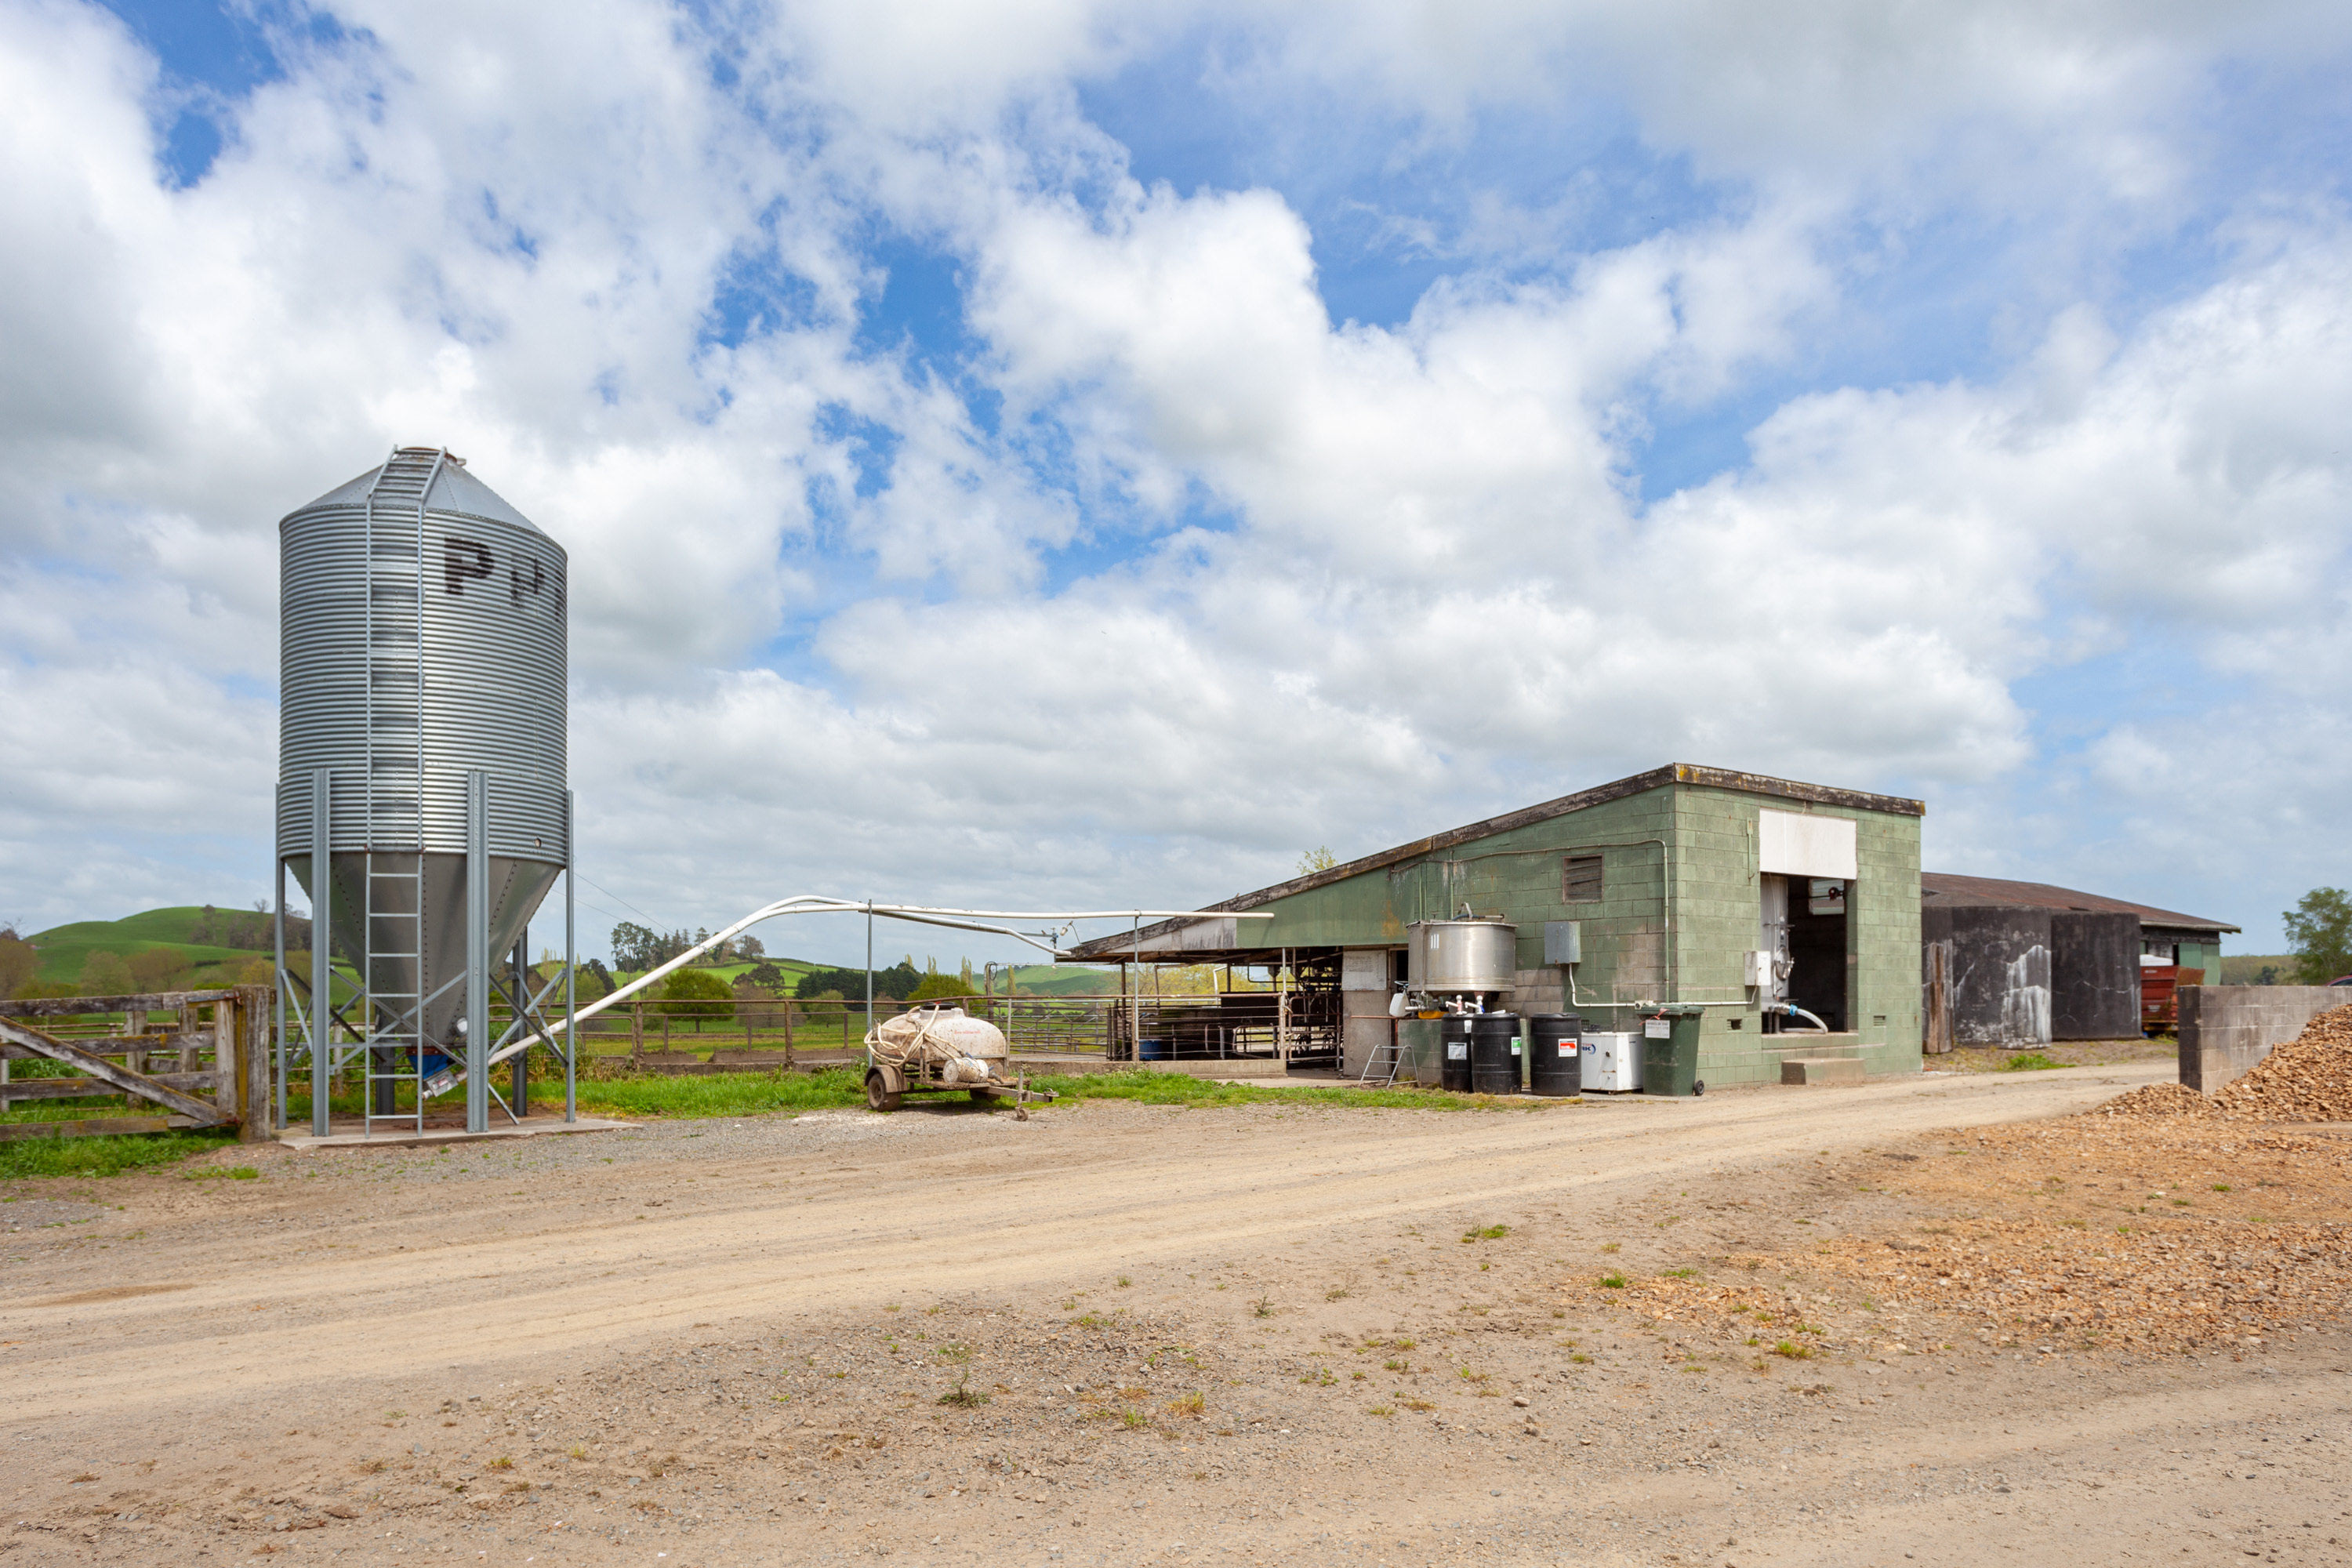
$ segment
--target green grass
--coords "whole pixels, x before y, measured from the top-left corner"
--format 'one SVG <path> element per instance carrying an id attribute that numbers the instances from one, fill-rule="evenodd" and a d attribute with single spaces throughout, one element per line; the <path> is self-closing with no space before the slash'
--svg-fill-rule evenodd
<path id="1" fill-rule="evenodd" d="M 95 1118 L 166 1114 L 159 1108 L 119 1095 L 93 1096 L 42 1100 L 0 1112 L 0 1123 L 10 1124 L 79 1121 Z"/>
<path id="2" fill-rule="evenodd" d="M 801 977 L 820 968 L 835 967 L 811 961 L 769 956 L 754 961 L 736 960 L 721 965 L 692 965 L 732 982 L 761 964 L 772 964 L 790 982 L 796 984 Z M 645 971 L 614 971 L 617 983 L 625 984 L 637 978 Z"/>
<path id="3" fill-rule="evenodd" d="M 586 1082 L 578 1085 L 580 1106 L 586 1112 L 631 1116 L 719 1117 L 835 1109 L 864 1105 L 863 1073 L 856 1068 L 835 1068 L 814 1072 L 727 1073 L 676 1078 L 656 1076 Z M 534 1087 L 534 1103 L 551 1097 L 546 1088 Z M 560 1103 L 560 1084 L 551 1096 Z"/>
<path id="4" fill-rule="evenodd" d="M 2041 1052 L 2034 1051 L 2011 1055 L 2005 1059 L 1998 1070 L 2004 1071 L 2023 1071 L 2063 1068 L 2067 1064 L 2053 1059 Z"/>
<path id="5" fill-rule="evenodd" d="M 234 1132 L 173 1131 L 150 1134 L 63 1138 L 44 1138 L 0 1142 L 0 1181 L 41 1177 L 100 1177 L 172 1163 L 234 1143 Z"/>

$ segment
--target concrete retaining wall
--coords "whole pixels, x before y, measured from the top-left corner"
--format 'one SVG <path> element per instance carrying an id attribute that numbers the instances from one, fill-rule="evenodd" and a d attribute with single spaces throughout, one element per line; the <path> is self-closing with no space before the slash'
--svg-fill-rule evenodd
<path id="1" fill-rule="evenodd" d="M 2301 986 L 2183 986 L 2179 993 L 2179 1077 L 2181 1083 L 2209 1095 L 2254 1068 L 2275 1046 L 2294 1038 L 2312 1018 L 2332 1007 L 2352 1003 L 2352 988 Z"/>

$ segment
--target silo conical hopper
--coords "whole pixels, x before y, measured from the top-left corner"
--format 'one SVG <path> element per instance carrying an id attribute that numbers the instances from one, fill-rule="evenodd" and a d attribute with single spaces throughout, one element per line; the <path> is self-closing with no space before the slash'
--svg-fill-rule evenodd
<path id="1" fill-rule="evenodd" d="M 404 447 L 386 461 L 281 520 L 281 732 L 278 855 L 318 908 L 313 815 L 320 773 L 328 780 L 327 942 L 363 977 L 368 1001 L 352 1023 L 365 1030 L 373 1119 L 397 1072 L 422 1076 L 446 1055 L 463 1060 L 460 1021 L 467 1016 L 467 777 L 487 774 L 487 964 L 509 953 L 568 861 L 566 552 L 444 449 Z"/>

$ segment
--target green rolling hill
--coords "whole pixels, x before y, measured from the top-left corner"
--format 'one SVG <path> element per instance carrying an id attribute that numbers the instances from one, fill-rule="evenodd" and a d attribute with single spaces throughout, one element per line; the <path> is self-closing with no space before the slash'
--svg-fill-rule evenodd
<path id="1" fill-rule="evenodd" d="M 45 983 L 79 984 L 84 962 L 92 952 L 108 951 L 127 960 L 142 952 L 161 947 L 177 953 L 191 966 L 190 987 L 222 984 L 252 960 L 270 952 L 270 926 L 252 910 L 216 910 L 209 917 L 201 906 L 177 906 L 148 910 L 119 920 L 70 922 L 26 937 L 41 958 L 37 978 Z M 219 940 L 224 936 L 235 939 L 236 946 Z M 240 923 L 257 930 L 229 929 Z M 200 934 L 212 936 L 212 941 L 194 940 Z"/>
<path id="2" fill-rule="evenodd" d="M 226 984 L 256 958 L 268 957 L 272 948 L 269 919 L 253 910 L 226 907 L 176 906 L 145 910 L 119 920 L 72 921 L 28 936 L 41 961 L 37 979 L 45 984 L 79 984 L 86 958 L 93 952 L 110 952 L 128 961 L 140 952 L 161 948 L 179 955 L 189 967 L 181 984 L 189 989 Z M 1116 973 L 1101 969 L 1037 965 L 1019 970 L 1019 990 L 1025 995 L 1099 994 L 1117 990 Z M 832 966 L 815 961 L 772 955 L 763 960 L 784 973 L 787 990 L 805 973 Z M 731 981 L 757 965 L 735 961 L 711 970 Z"/>

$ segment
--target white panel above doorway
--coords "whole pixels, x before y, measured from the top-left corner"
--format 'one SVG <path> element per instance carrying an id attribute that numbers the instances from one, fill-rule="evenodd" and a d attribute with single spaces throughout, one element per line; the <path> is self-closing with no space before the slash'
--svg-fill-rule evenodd
<path id="1" fill-rule="evenodd" d="M 1852 819 L 1778 812 L 1759 810 L 1759 869 L 1761 873 L 1851 880 L 1857 878 L 1856 825 Z"/>

